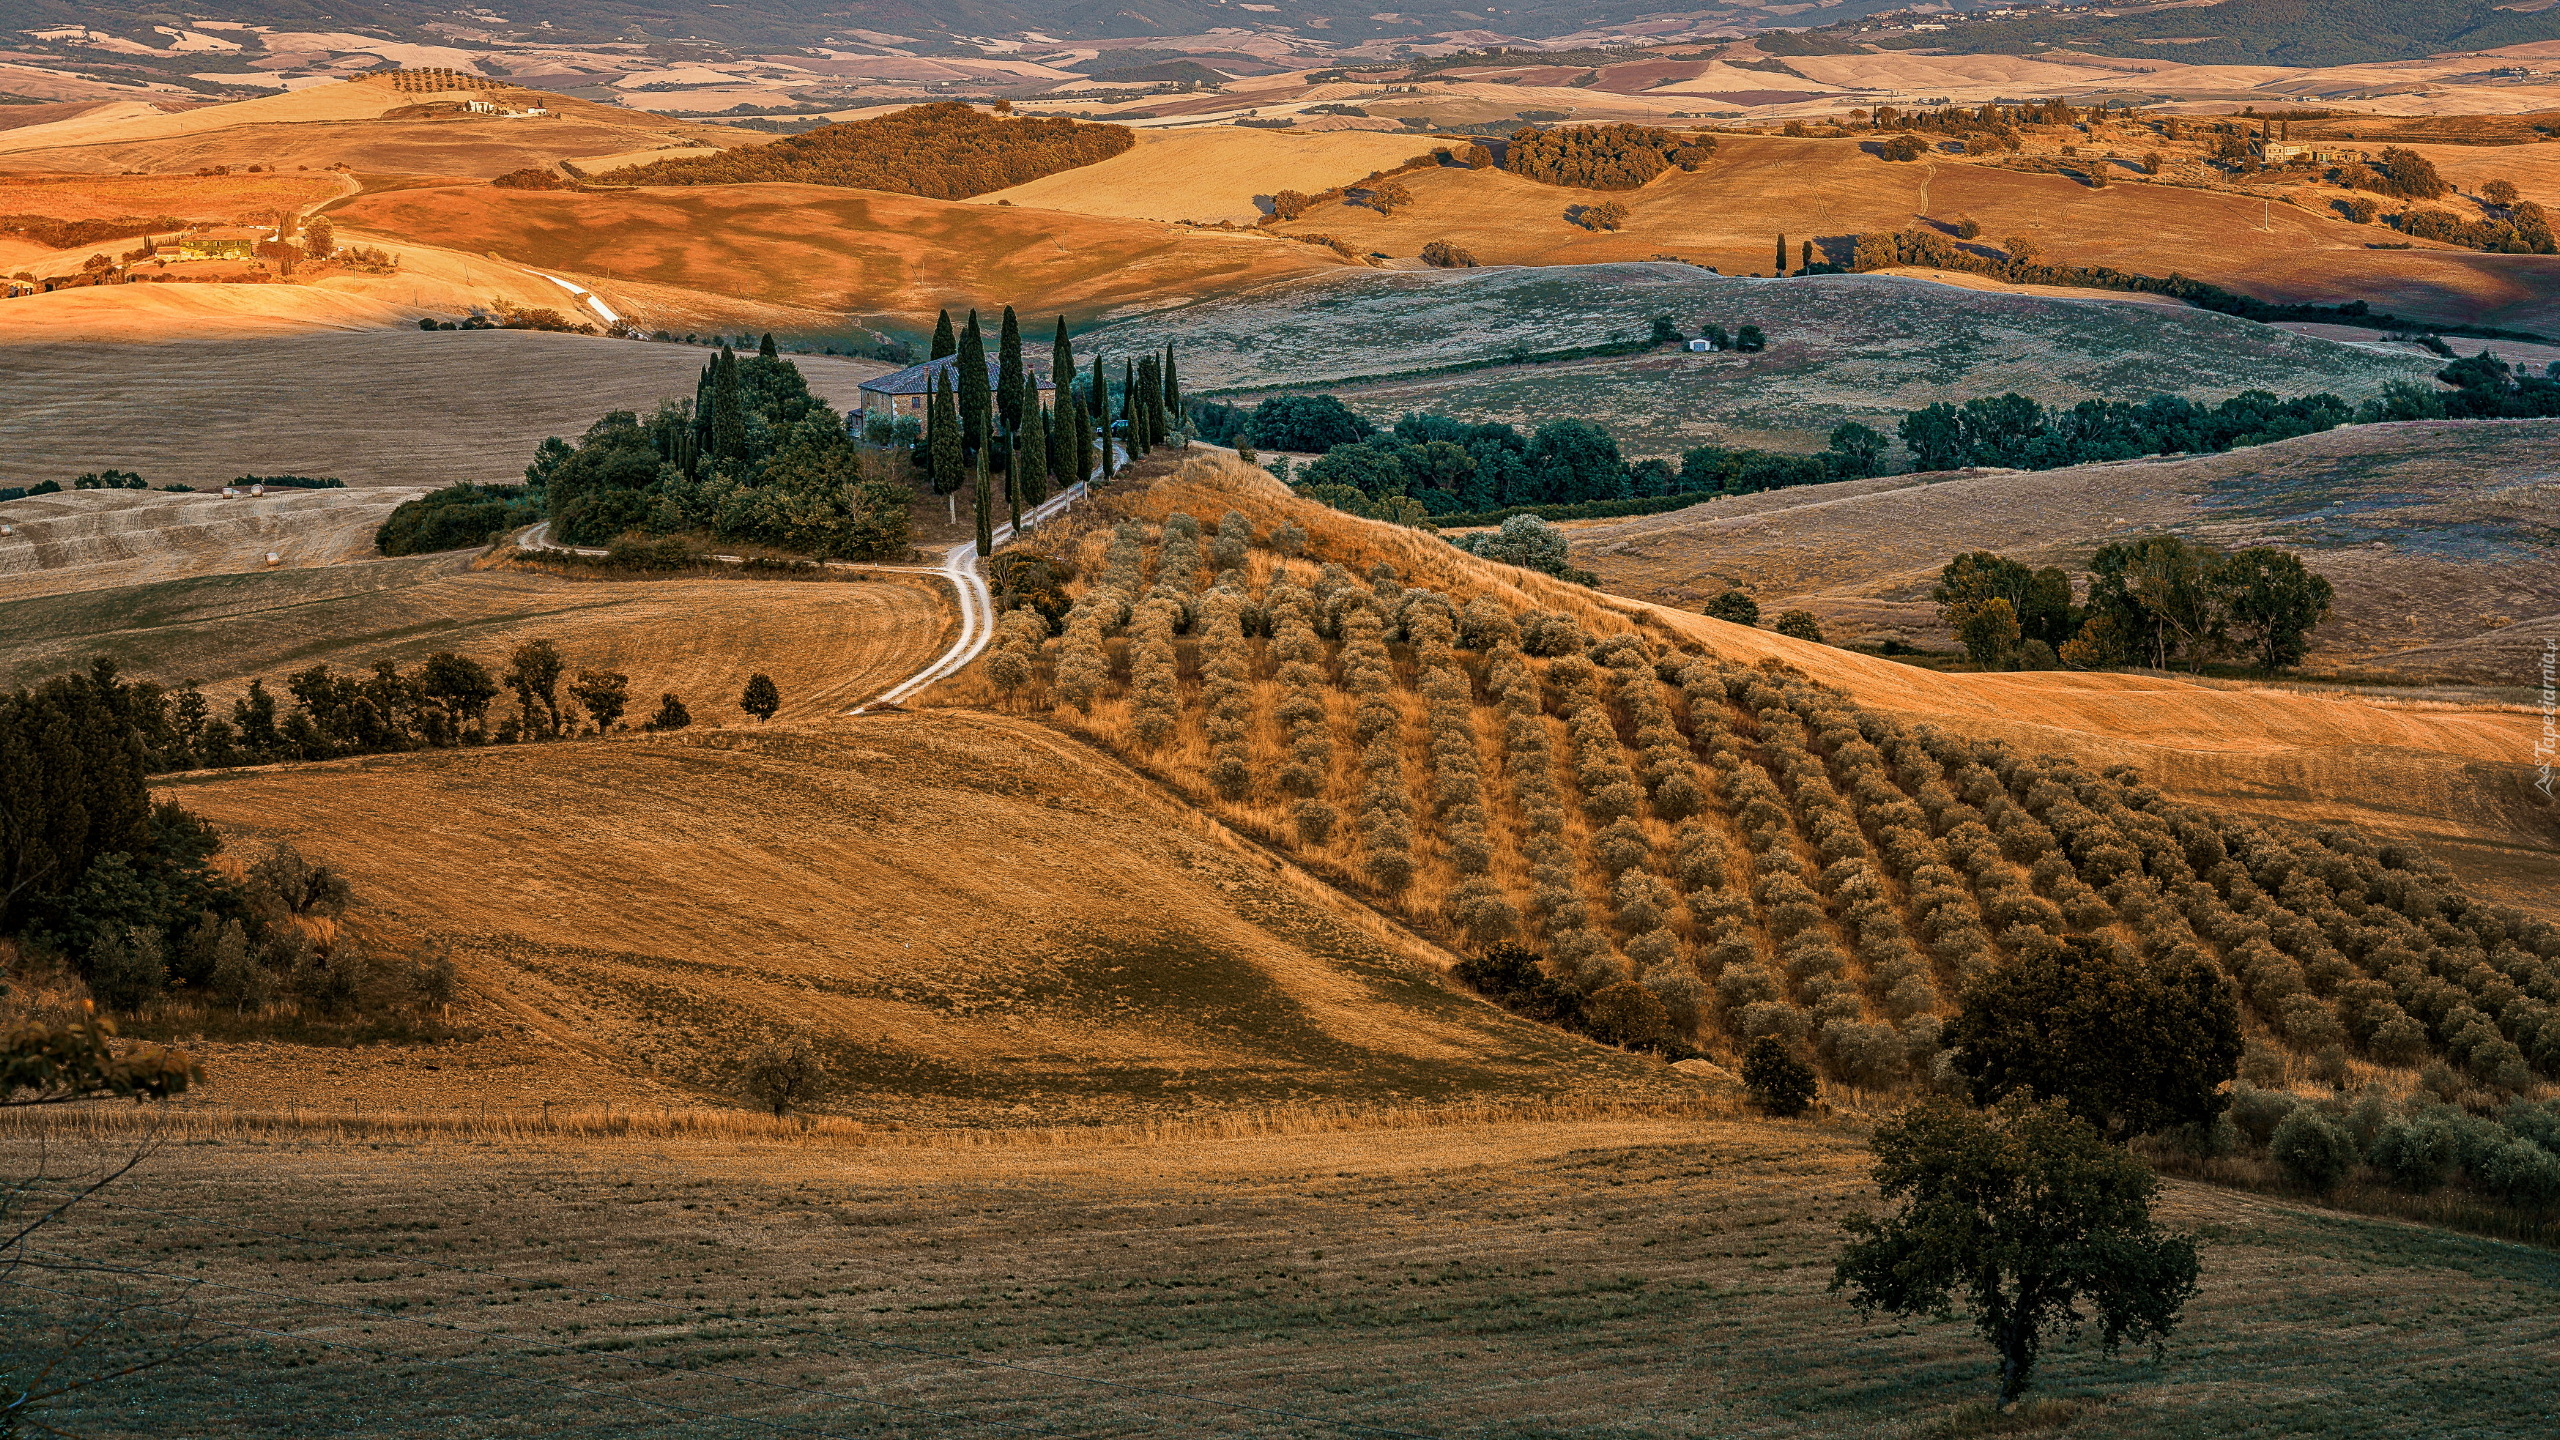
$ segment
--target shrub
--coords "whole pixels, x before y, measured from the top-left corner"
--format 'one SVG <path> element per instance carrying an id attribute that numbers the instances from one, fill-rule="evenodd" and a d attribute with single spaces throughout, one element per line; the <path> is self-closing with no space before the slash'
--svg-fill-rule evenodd
<path id="1" fill-rule="evenodd" d="M 1708 601 L 1701 612 L 1709 617 L 1745 626 L 1756 626 L 1759 618 L 1759 607 L 1739 589 L 1731 589 Z"/>
<path id="2" fill-rule="evenodd" d="M 508 172 L 494 178 L 489 183 L 496 187 L 529 190 L 556 190 L 567 188 L 567 181 L 556 172 L 547 168 L 529 167 Z"/>
<path id="3" fill-rule="evenodd" d="M 1621 982 L 1597 989 L 1583 1001 L 1583 1021 L 1588 1034 L 1606 1043 L 1638 1049 L 1657 1048 L 1670 1038 L 1671 1020 L 1668 1011 L 1652 991 L 1637 983 Z"/>
<path id="4" fill-rule="evenodd" d="M 1425 245 L 1420 253 L 1420 258 L 1425 264 L 1438 268 L 1477 268 L 1480 262 L 1470 251 L 1446 241 L 1436 240 Z"/>
<path id="5" fill-rule="evenodd" d="M 1788 1118 L 1805 1112 L 1818 1092 L 1815 1072 L 1775 1035 L 1764 1035 L 1752 1042 L 1744 1060 L 1741 1077 L 1751 1103 L 1770 1114 Z"/>
<path id="6" fill-rule="evenodd" d="M 2560 1201 L 2560 1158 L 2532 1143 L 2515 1139 L 2491 1151 L 2476 1167 L 2475 1178 L 2483 1190 L 2509 1204 L 2538 1211 Z"/>
<path id="7" fill-rule="evenodd" d="M 1817 617 L 1808 611 L 1795 609 L 1781 612 L 1772 627 L 1778 634 L 1815 643 L 1823 643 L 1824 639 Z"/>
<path id="8" fill-rule="evenodd" d="M 2271 1137 L 2271 1154 L 2287 1181 L 2325 1196 L 2345 1179 L 2356 1159 L 2353 1141 L 2343 1129 L 2312 1106 L 2297 1106 L 2277 1125 Z"/>
<path id="9" fill-rule="evenodd" d="M 2394 1187 L 2413 1194 L 2428 1194 L 2446 1183 L 2455 1164 L 2453 1133 L 2442 1125 L 2420 1120 L 2399 1122 L 2385 1126 L 2375 1136 L 2367 1152 L 2368 1162 Z"/>

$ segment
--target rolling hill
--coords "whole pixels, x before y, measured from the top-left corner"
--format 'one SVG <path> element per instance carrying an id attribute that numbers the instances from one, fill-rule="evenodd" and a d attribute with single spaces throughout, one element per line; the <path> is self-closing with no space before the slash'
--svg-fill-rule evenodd
<path id="1" fill-rule="evenodd" d="M 1791 269 L 1805 239 L 1846 265 L 1854 235 L 1953 225 L 1968 214 L 1981 224 L 1986 245 L 2023 235 L 2054 261 L 2156 275 L 2185 274 L 2268 300 L 2332 304 L 2362 298 L 2379 311 L 2448 323 L 2487 324 L 2560 335 L 2560 258 L 2480 254 L 2448 248 L 2367 249 L 2377 232 L 2331 215 L 2214 191 L 2122 182 L 2097 190 L 2070 176 L 2028 173 L 1957 161 L 1885 162 L 1867 151 L 1871 141 L 1722 136 L 1715 158 L 1695 173 L 1670 172 L 1637 191 L 1608 195 L 1532 182 L 1504 171 L 1443 167 L 1404 176 L 1415 203 L 1388 216 L 1349 200 L 1321 205 L 1273 228 L 1283 233 L 1336 235 L 1362 251 L 1409 259 L 1434 239 L 1462 246 L 1487 265 L 1590 263 L 1674 256 L 1738 275 L 1772 270 L 1775 236 L 1789 237 Z M 1568 216 L 1605 198 L 1622 201 L 1630 213 L 1615 231 L 1579 229 Z"/>
<path id="2" fill-rule="evenodd" d="M 730 148 L 765 143 L 771 136 L 727 127 L 697 125 L 580 99 L 526 91 L 489 91 L 507 104 L 548 108 L 548 117 L 524 119 L 462 113 L 459 102 L 484 94 L 403 92 L 377 83 L 354 83 L 316 87 L 169 114 L 95 114 L 0 132 L 0 171 L 24 173 L 80 172 L 106 174 L 246 166 L 317 170 L 340 166 L 363 173 L 487 177 L 575 158 L 678 146 Z"/>
<path id="3" fill-rule="evenodd" d="M 1383 426 L 1412 409 L 1529 426 L 1572 415 L 1607 427 L 1629 455 L 1673 455 L 1700 443 L 1819 450 L 1833 425 L 1856 419 L 1890 434 L 1902 415 L 1942 399 L 2018 391 L 2064 406 L 2092 397 L 2137 401 L 2165 392 L 2214 402 L 2248 388 L 2297 395 L 2327 390 L 2357 400 L 2396 380 L 2428 384 L 2439 360 L 2347 346 L 2192 308 L 1967 291 L 1894 275 L 1816 276 L 1779 282 L 1724 278 L 1681 264 L 1614 264 L 1442 271 L 1343 271 L 1107 326 L 1094 341 L 1117 351 L 1178 344 L 1185 384 L 1197 391 L 1329 390 Z M 1690 336 L 1708 325 L 1759 325 L 1771 340 L 1766 353 L 1653 351 L 1539 364 L 1502 364 L 1504 356 L 1640 341 L 1664 314 Z"/>
<path id="4" fill-rule="evenodd" d="M 1017 304 L 1032 314 L 1062 311 L 1078 322 L 1127 311 L 1165 308 L 1266 281 L 1338 268 L 1342 262 L 1325 250 L 1257 235 L 1172 230 L 1155 224 L 804 185 L 756 184 L 567 193 L 514 191 L 482 186 L 420 188 L 360 197 L 333 212 L 347 228 L 616 281 L 627 279 L 927 330 L 939 308 Z"/>
<path id="5" fill-rule="evenodd" d="M 452 944 L 473 985 L 551 1074 L 575 1074 L 588 1101 L 724 1089 L 739 1051 L 776 1030 L 812 1033 L 862 1115 L 937 1123 L 1001 1117 L 1028 1103 L 1057 1118 L 1101 1120 L 1159 1106 L 1329 1100 L 1534 1098 L 1596 1087 L 1620 1094 L 1680 1094 L 1681 1076 L 1512 1019 L 1434 984 L 1435 951 L 1226 838 L 1142 781 L 1065 739 L 1002 717 L 937 714 L 427 756 L 175 780 L 164 792 L 250 841 L 277 836 L 342 866 L 384 927 Z M 403 1104 L 458 1104 L 473 1082 L 458 1073 L 449 1084 L 404 1085 Z M 613 863 L 599 867 L 595 839 L 611 834 Z"/>
<path id="6" fill-rule="evenodd" d="M 0 374 L 23 405 L 0 422 L 0 483 L 26 486 L 110 467 L 139 473 L 151 484 L 218 485 L 241 473 L 335 476 L 353 487 L 519 482 L 536 446 L 547 436 L 578 437 L 608 409 L 650 410 L 662 399 L 689 397 L 711 352 L 699 347 L 518 330 L 423 332 L 408 328 L 151 344 L 15 344 L 0 350 Z M 882 361 L 795 355 L 812 391 L 840 409 L 857 404 L 859 383 L 891 368 Z M 148 286 L 149 292 L 196 296 L 329 294 L 282 286 Z M 122 292 L 100 289 L 0 304 L 0 325 L 26 306 L 86 293 L 111 298 Z"/>
<path id="7" fill-rule="evenodd" d="M 1951 646 L 1925 593 L 1950 557 L 1983 548 L 2077 571 L 2099 544 L 2165 530 L 2230 548 L 2263 543 L 2301 552 L 2339 587 L 2335 617 L 2317 633 L 2316 665 L 2397 669 L 2497 686 L 2525 686 L 2560 607 L 2560 567 L 2551 554 L 2552 473 L 2541 454 L 2560 433 L 2549 421 L 2421 422 L 2348 428 L 2223 455 L 2142 460 L 2047 471 L 1887 477 L 1725 499 L 1664 515 L 1572 524 L 1576 563 L 1594 570 L 1611 590 L 1690 610 L 1730 585 L 1740 585 L 1770 610 L 1801 606 L 1822 615 L 1839 640 L 1896 638 Z"/>

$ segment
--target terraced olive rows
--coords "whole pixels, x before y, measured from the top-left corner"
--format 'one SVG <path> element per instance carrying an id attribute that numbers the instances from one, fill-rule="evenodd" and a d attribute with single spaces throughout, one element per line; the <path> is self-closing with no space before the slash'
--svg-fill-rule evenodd
<path id="1" fill-rule="evenodd" d="M 2560 929 L 2469 898 L 2431 861 L 2336 830 L 2297 833 L 2172 802 L 2128 768 L 2100 772 L 1893 719 L 1779 664 L 1748 667 L 1630 633 L 1596 639 L 1562 616 L 1431 591 L 1246 546 L 1242 517 L 1222 519 L 1211 558 L 1187 515 L 1159 530 L 1133 521 L 1087 537 L 1062 635 L 1016 611 L 997 688 L 1185 791 L 1217 815 L 1464 952 L 1525 945 L 1603 1038 L 1655 1044 L 1667 1036 L 1726 1058 L 1763 1033 L 1807 1043 L 1835 1081 L 1888 1089 L 1931 1073 L 1941 1020 L 1966 982 L 2003 958 L 2074 935 L 2100 937 L 2150 957 L 2205 956 L 2233 979 L 2257 1044 L 2293 1051 L 2316 1073 L 2348 1074 L 2445 1058 L 2483 1089 L 2514 1089 L 2560 1069 Z"/>

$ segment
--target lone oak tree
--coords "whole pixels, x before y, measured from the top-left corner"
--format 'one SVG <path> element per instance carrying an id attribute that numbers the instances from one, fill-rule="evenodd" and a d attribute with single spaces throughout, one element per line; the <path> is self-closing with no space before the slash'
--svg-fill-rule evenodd
<path id="1" fill-rule="evenodd" d="M 1975 1104 L 1989 1104 L 2019 1093 L 2058 1101 L 2114 1142 L 2184 1124 L 2211 1122 L 2229 1103 L 2221 1087 L 2235 1077 L 2243 1047 L 2237 1008 L 2223 979 L 2203 960 L 2171 958 L 2150 965 L 2102 941 L 2073 937 L 2032 949 L 1978 979 L 1962 992 L 1960 1013 L 1942 1035 Z"/>
<path id="2" fill-rule="evenodd" d="M 1905 1202 L 1892 1216 L 1852 1218 L 1844 1224 L 1854 1238 L 1837 1260 L 1831 1291 L 1847 1291 L 1857 1311 L 1951 1319 L 1960 1303 L 2000 1357 L 1999 1402 L 2006 1407 L 2028 1388 L 2041 1347 L 2051 1335 L 2075 1338 L 2094 1313 L 2103 1346 L 2111 1353 L 2125 1341 L 2161 1343 L 2181 1321 L 2184 1303 L 2197 1293 L 2198 1261 L 2193 1238 L 2156 1229 L 2149 1211 L 2158 1180 L 2143 1163 L 2113 1146 L 2059 1104 L 2014 1096 L 1993 1113 L 1976 1112 L 1943 1097 L 1918 1104 L 1880 1129 L 1873 1140 L 1876 1182 L 1885 1199 Z"/>

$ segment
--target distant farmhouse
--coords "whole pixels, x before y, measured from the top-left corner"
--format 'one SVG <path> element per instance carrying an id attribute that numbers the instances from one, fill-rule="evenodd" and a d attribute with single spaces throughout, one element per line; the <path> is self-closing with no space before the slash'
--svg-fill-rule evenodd
<path id="1" fill-rule="evenodd" d="M 902 415 L 924 420 L 937 377 L 942 376 L 957 394 L 956 356 L 945 356 L 864 382 L 860 387 L 860 420 L 848 417 L 856 426 L 874 417 L 895 418 Z M 989 390 L 995 386 L 999 368 L 997 361 L 990 360 L 987 365 Z M 1045 377 L 1037 381 L 1042 392 L 1054 392 L 1054 385 Z M 1024 367 L 1038 377 L 1037 368 L 1028 365 Z"/>

